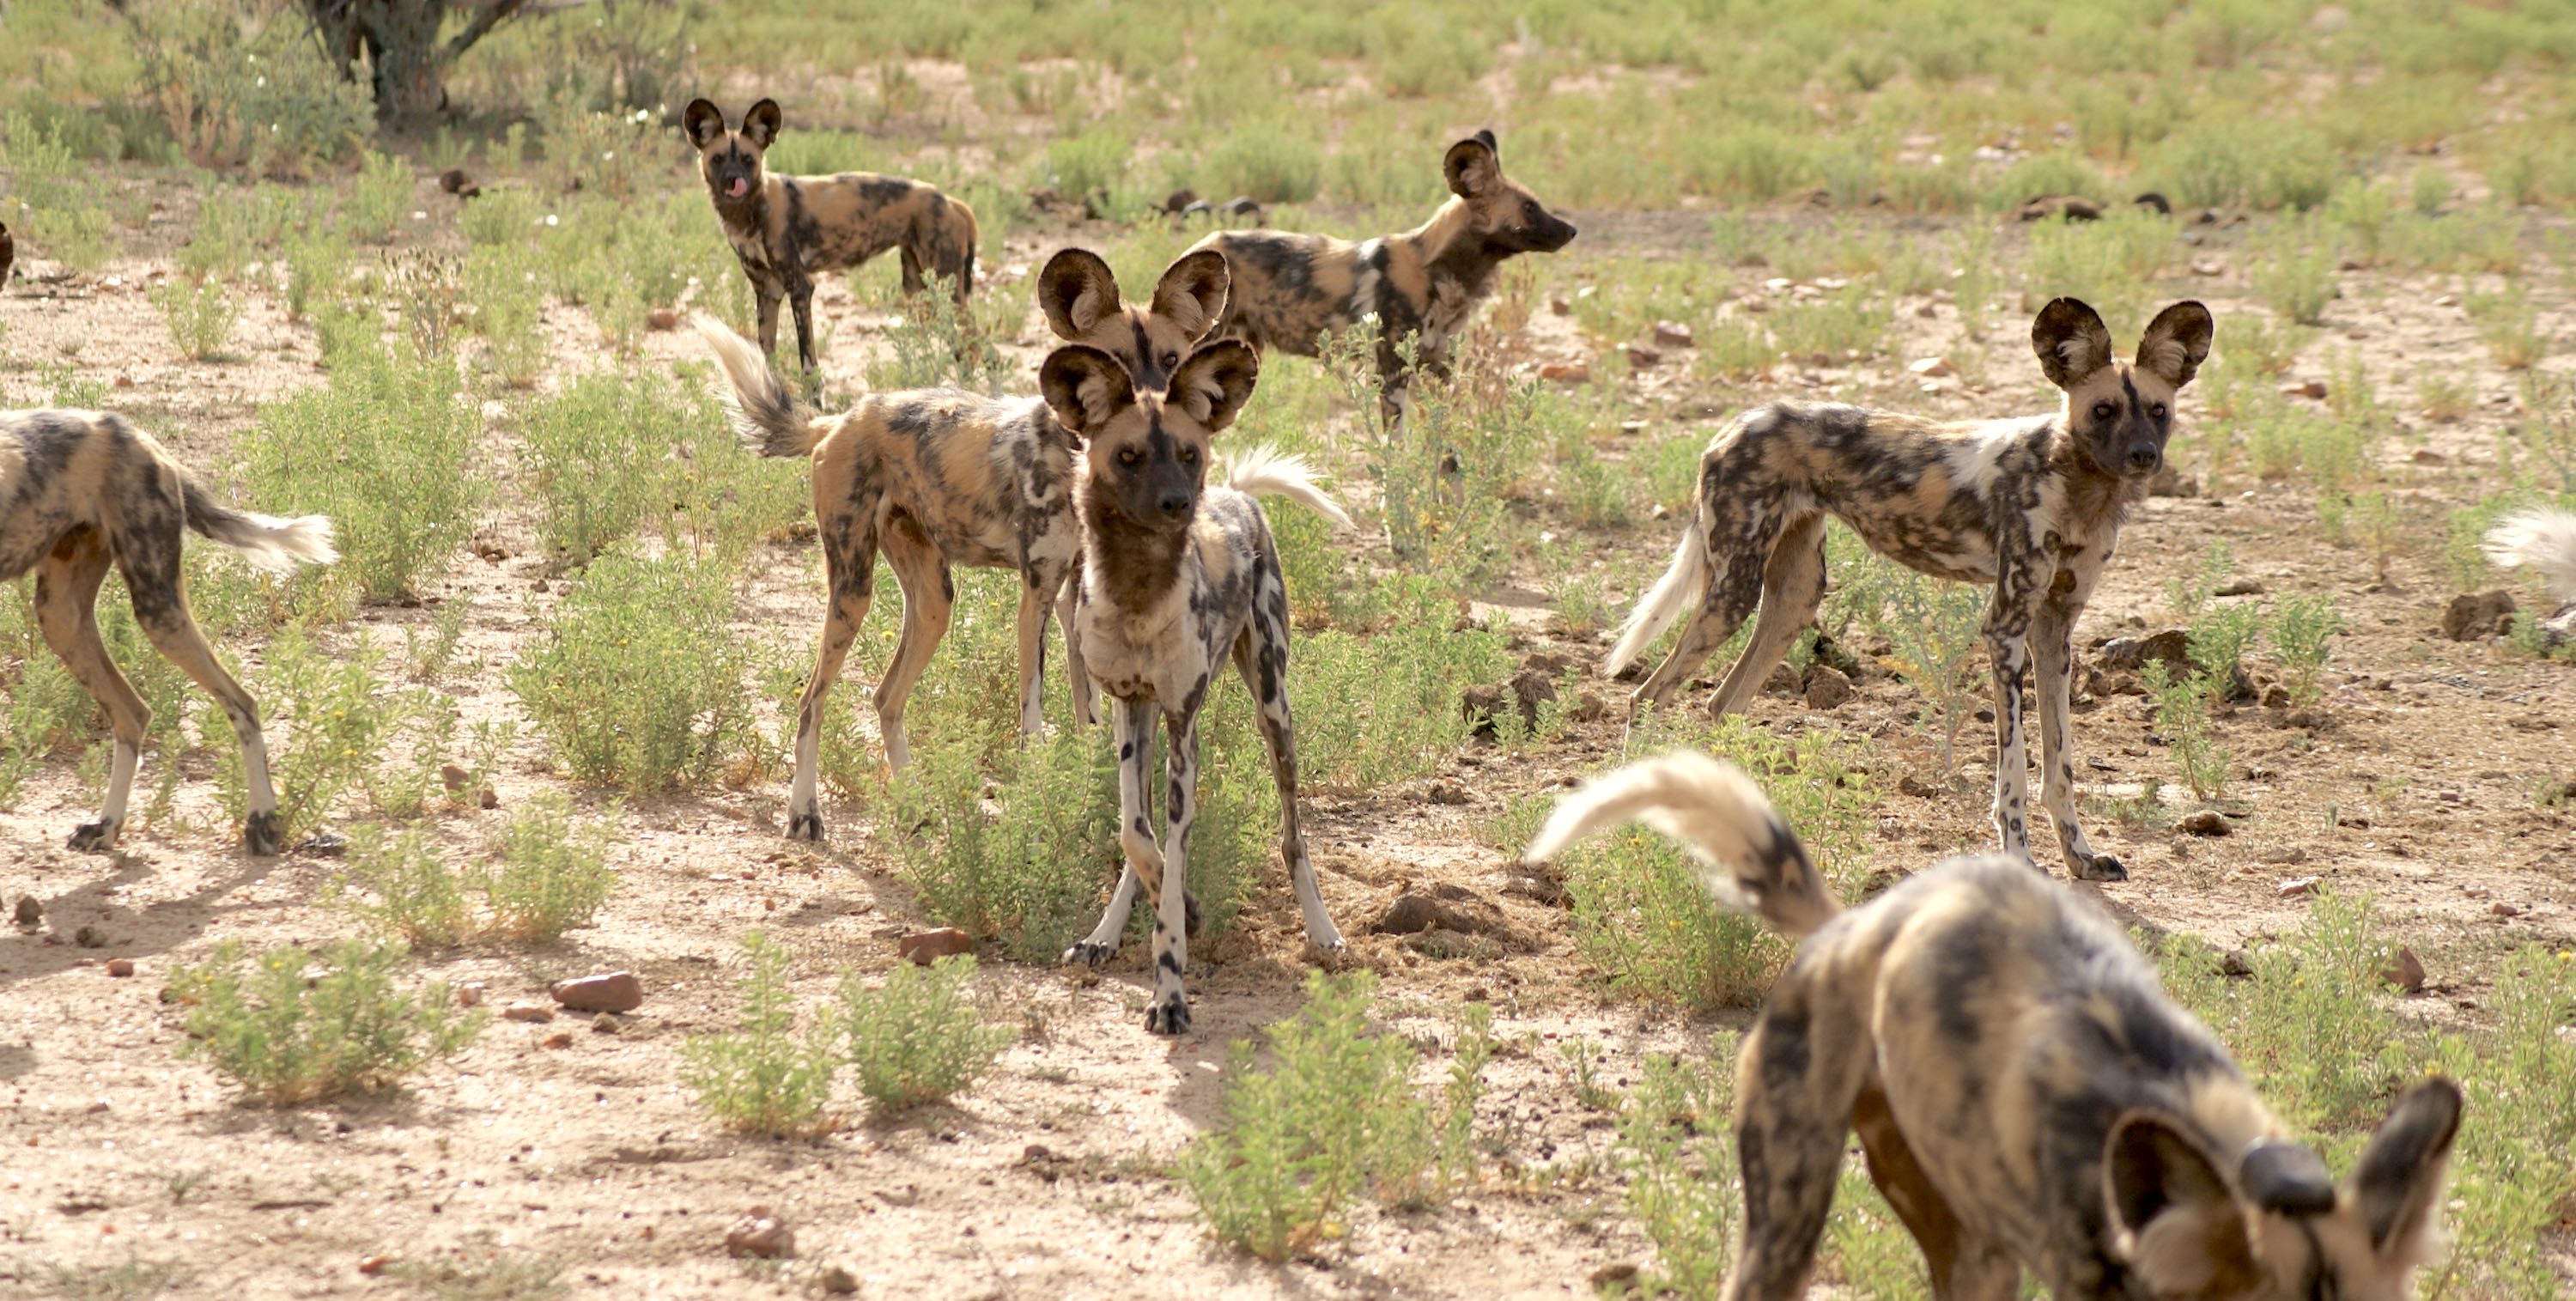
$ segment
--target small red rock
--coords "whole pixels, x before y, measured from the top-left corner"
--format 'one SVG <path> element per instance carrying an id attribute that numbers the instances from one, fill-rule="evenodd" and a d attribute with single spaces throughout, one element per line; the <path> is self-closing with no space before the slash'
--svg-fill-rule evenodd
<path id="1" fill-rule="evenodd" d="M 1907 368 L 1910 373 L 1925 378 L 1940 378 L 1955 375 L 1955 368 L 1943 357 L 1935 356 L 1918 359 L 1910 363 Z"/>
<path id="2" fill-rule="evenodd" d="M 541 1043 L 544 1048 L 557 1050 L 569 1048 L 573 1041 L 572 1035 L 567 1032 L 560 1031 L 546 1037 Z"/>
<path id="3" fill-rule="evenodd" d="M 1540 378 L 1546 381 L 1579 384 L 1591 382 L 1591 372 L 1587 362 L 1548 363 L 1541 366 L 1538 373 Z"/>
<path id="4" fill-rule="evenodd" d="M 558 982 L 549 989 L 557 1003 L 572 1010 L 590 1012 L 629 1012 L 640 1006 L 645 996 L 639 978 L 632 971 L 618 971 Z"/>
<path id="5" fill-rule="evenodd" d="M 918 965 L 928 965 L 941 958 L 970 953 L 972 949 L 971 939 L 961 929 L 943 928 L 910 935 L 899 941 L 897 946 L 899 955 Z"/>
<path id="6" fill-rule="evenodd" d="M 1674 321 L 1659 321 L 1654 326 L 1653 333 L 1655 342 L 1666 347 L 1681 348 L 1695 347 L 1695 337 L 1690 327 Z"/>
<path id="7" fill-rule="evenodd" d="M 2427 974 L 2423 964 L 2410 948 L 2401 946 L 2381 973 L 2382 977 L 2408 994 L 2420 994 L 2425 987 Z"/>
<path id="8" fill-rule="evenodd" d="M 1658 349 L 1644 344 L 1631 344 L 1623 346 L 1632 367 L 1641 369 L 1654 367 L 1661 364 L 1662 356 Z"/>
<path id="9" fill-rule="evenodd" d="M 2512 903 L 2501 901 L 2492 902 L 2489 910 L 2492 915 L 2502 918 L 2510 918 L 2520 915 L 2521 909 Z"/>
<path id="10" fill-rule="evenodd" d="M 106 974 L 114 978 L 132 977 L 135 973 L 135 964 L 131 959 L 121 958 L 112 958 L 106 964 Z"/>
<path id="11" fill-rule="evenodd" d="M 555 1016 L 554 1008 L 530 1002 L 516 1002 L 505 1007 L 501 1014 L 504 1020 L 534 1023 L 541 1023 L 553 1020 Z"/>
<path id="12" fill-rule="evenodd" d="M 477 1006 L 483 1002 L 487 992 L 487 986 L 481 981 L 463 983 L 456 991 L 456 1000 L 459 1006 L 469 1008 Z"/>
<path id="13" fill-rule="evenodd" d="M 478 801 L 480 807 L 487 810 L 496 808 L 499 802 L 497 794 L 492 788 L 486 787 L 480 793 Z"/>
<path id="14" fill-rule="evenodd" d="M 764 1205 L 752 1207 L 747 1214 L 727 1229 L 724 1244 L 730 1256 L 771 1259 L 792 1255 L 794 1247 L 793 1232 Z"/>
<path id="15" fill-rule="evenodd" d="M 2288 879 L 2280 882 L 2276 887 L 2276 895 L 2281 898 L 2292 898 L 2309 894 L 2318 879 L 2311 876 Z"/>
<path id="16" fill-rule="evenodd" d="M 135 381 L 128 375 L 117 375 L 113 381 L 113 387 L 120 389 L 132 389 L 135 385 Z"/>
<path id="17" fill-rule="evenodd" d="M 655 308 L 648 311 L 647 322 L 649 329 L 656 331 L 670 331 L 676 329 L 679 323 L 679 313 L 673 308 Z"/>
<path id="18" fill-rule="evenodd" d="M 2280 391 L 2283 396 L 2301 397 L 2316 400 L 2324 400 L 2328 394 L 2328 387 L 2324 381 L 2318 380 L 2307 381 L 2282 385 Z"/>
<path id="19" fill-rule="evenodd" d="M 451 793 L 461 792 L 469 779 L 469 773 L 460 766 L 452 763 L 442 764 L 440 771 L 442 782 L 446 790 Z"/>
<path id="20" fill-rule="evenodd" d="M 357 1267 L 359 1272 L 363 1275 L 373 1276 L 385 1269 L 391 1262 L 392 1258 L 386 1255 L 378 1254 L 360 1258 Z"/>

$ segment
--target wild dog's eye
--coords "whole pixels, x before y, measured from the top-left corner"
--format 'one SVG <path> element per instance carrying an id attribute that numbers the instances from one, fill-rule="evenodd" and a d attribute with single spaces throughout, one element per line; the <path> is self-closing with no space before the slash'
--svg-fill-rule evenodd
<path id="1" fill-rule="evenodd" d="M 1534 200 L 1524 200 L 1524 217 L 1534 223 L 1543 215 L 1539 206 Z"/>
<path id="2" fill-rule="evenodd" d="M 1120 449 L 1117 455 L 1118 464 L 1131 467 L 1139 463 L 1141 455 L 1133 448 Z"/>
<path id="3" fill-rule="evenodd" d="M 1185 446 L 1180 449 L 1179 458 L 1184 465 L 1195 465 L 1200 457 L 1196 448 L 1191 446 Z"/>
<path id="4" fill-rule="evenodd" d="M 2160 420 L 2165 418 L 2167 414 L 2167 408 L 2163 403 L 2152 404 L 2149 409 L 2152 417 Z"/>
<path id="5" fill-rule="evenodd" d="M 2096 402 L 2091 411 L 2095 419 L 2110 419 L 2116 412 L 2116 407 L 2108 401 Z"/>
<path id="6" fill-rule="evenodd" d="M 1181 356 L 1176 352 L 1167 352 L 1162 357 L 1161 364 L 1164 369 L 1169 370 L 1177 367 Z"/>

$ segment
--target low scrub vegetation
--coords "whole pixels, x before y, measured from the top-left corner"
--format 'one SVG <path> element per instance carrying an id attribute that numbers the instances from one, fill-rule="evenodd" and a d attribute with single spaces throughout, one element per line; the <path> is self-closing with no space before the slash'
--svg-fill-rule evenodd
<path id="1" fill-rule="evenodd" d="M 288 947 L 247 956 L 237 942 L 225 942 L 204 963 L 178 969 L 171 980 L 170 998 L 188 1008 L 181 1055 L 202 1057 L 241 1086 L 249 1100 L 283 1106 L 390 1088 L 425 1064 L 463 1051 L 485 1024 L 482 1013 L 455 1011 L 446 985 L 435 981 L 407 993 L 395 984 L 401 950 L 349 942 L 316 951 Z"/>

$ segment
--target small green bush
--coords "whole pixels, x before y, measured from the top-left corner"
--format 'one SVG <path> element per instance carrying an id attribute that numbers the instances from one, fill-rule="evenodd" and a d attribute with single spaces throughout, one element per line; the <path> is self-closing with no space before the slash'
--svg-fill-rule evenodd
<path id="1" fill-rule="evenodd" d="M 1214 194 L 1249 197 L 1264 204 L 1305 203 L 1320 193 L 1325 159 L 1319 146 L 1281 122 L 1240 123 L 1208 156 L 1206 166 Z"/>
<path id="2" fill-rule="evenodd" d="M 414 178 L 409 164 L 399 157 L 368 150 L 363 155 L 361 169 L 349 199 L 345 215 L 350 227 L 363 239 L 383 243 L 398 231 L 411 209 Z"/>
<path id="3" fill-rule="evenodd" d="M 2327 307 L 2336 295 L 2336 257 L 2315 218 L 2285 219 L 2252 244 L 2253 277 L 2258 296 L 2278 317 L 2303 325 L 2321 325 Z"/>
<path id="4" fill-rule="evenodd" d="M 616 888 L 618 876 L 605 862 L 614 831 L 608 819 L 575 822 L 563 796 L 550 794 L 528 801 L 509 821 L 496 846 L 500 864 L 486 884 L 491 934 L 510 940 L 551 941 L 571 929 L 589 925 Z"/>
<path id="5" fill-rule="evenodd" d="M 259 173 L 284 178 L 309 178 L 325 165 L 357 152 L 374 124 L 374 106 L 367 90 L 330 65 L 304 24 L 284 8 L 163 2 L 135 5 L 130 26 L 143 69 L 140 82 L 187 160 L 206 168 L 246 166 Z"/>
<path id="6" fill-rule="evenodd" d="M 928 968 L 901 962 L 873 989 L 854 973 L 845 975 L 840 990 L 840 1018 L 846 1041 L 846 1060 L 855 1070 L 860 1090 L 881 1116 L 945 1101 L 991 1070 L 998 1055 L 1015 1037 L 1007 1027 L 986 1024 L 967 989 L 977 966 L 970 955 L 942 959 Z"/>
<path id="7" fill-rule="evenodd" d="M 733 448 L 723 420 L 704 385 L 684 384 L 664 372 L 635 369 L 594 371 L 526 407 L 521 419 L 521 443 L 531 471 L 525 480 L 541 508 L 540 537 L 550 549 L 579 564 L 635 532 L 640 522 L 667 517 L 694 497 L 701 453 L 718 457 Z"/>
<path id="8" fill-rule="evenodd" d="M 1642 1079 L 1619 1115 L 1615 1159 L 1628 1175 L 1627 1205 L 1657 1250 L 1656 1268 L 1642 1280 L 1644 1295 L 1669 1293 L 1688 1298 L 1718 1297 L 1733 1253 L 1738 1198 L 1732 1126 L 1732 1073 L 1725 1064 L 1734 1057 L 1733 1035 L 1720 1033 L 1707 1058 L 1654 1055 L 1645 1060 Z"/>
<path id="9" fill-rule="evenodd" d="M 432 982 L 411 995 L 396 990 L 393 975 L 401 950 L 346 941 L 315 953 L 298 948 L 274 949 L 245 961 L 239 942 L 226 942 L 204 963 L 179 969 L 171 979 L 171 997 L 189 1008 L 180 1055 L 205 1057 L 256 1101 L 282 1106 L 389 1088 L 423 1064 L 458 1053 L 474 1039 L 486 1021 L 481 1013 L 457 1013 L 444 983 Z"/>
<path id="10" fill-rule="evenodd" d="M 342 887 L 365 892 L 353 907 L 359 916 L 412 949 L 455 946 L 467 939 L 477 925 L 465 876 L 449 865 L 423 830 L 417 827 L 394 831 L 370 824 L 352 832 Z"/>
<path id="11" fill-rule="evenodd" d="M 2320 679 L 2331 653 L 2330 639 L 2345 628 L 2332 596 L 2292 597 L 2281 599 L 2273 613 L 2272 639 L 2285 676 L 2285 688 L 2294 705 L 2314 704 L 2322 694 Z"/>
<path id="12" fill-rule="evenodd" d="M 770 1136 L 812 1133 L 823 1127 L 837 1055 L 836 1044 L 840 1029 L 829 1017 L 817 1020 L 801 1039 L 795 1033 L 796 1003 L 787 986 L 789 955 L 756 931 L 743 940 L 751 966 L 739 982 L 745 996 L 740 1031 L 691 1038 L 682 1049 L 681 1081 L 696 1093 L 699 1103 L 730 1128 Z"/>
<path id="13" fill-rule="evenodd" d="M 151 295 L 183 357 L 203 362 L 217 358 L 229 342 L 240 315 L 237 290 L 221 281 L 212 279 L 201 282 L 174 281 L 154 289 Z"/>
<path id="14" fill-rule="evenodd" d="M 552 749 L 580 780 L 615 784 L 640 793 L 705 779 L 748 750 L 755 739 L 743 641 L 730 627 L 734 606 L 734 572 L 720 557 L 676 553 L 650 558 L 615 550 L 600 556 L 555 607 L 547 628 L 511 672 L 509 680 Z"/>

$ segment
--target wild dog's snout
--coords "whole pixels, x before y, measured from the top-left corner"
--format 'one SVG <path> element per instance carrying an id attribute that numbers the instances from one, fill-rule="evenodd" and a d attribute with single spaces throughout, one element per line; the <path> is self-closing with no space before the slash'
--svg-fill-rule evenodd
<path id="1" fill-rule="evenodd" d="M 1177 488 L 1164 490 L 1158 497 L 1157 507 L 1161 515 L 1167 520 L 1177 520 L 1187 517 L 1191 512 L 1193 504 L 1190 494 Z"/>
<path id="2" fill-rule="evenodd" d="M 2148 474 L 2159 468 L 2161 457 L 2160 449 L 2152 442 L 2140 441 L 2131 444 L 2126 453 L 2127 468 L 2134 474 Z"/>

